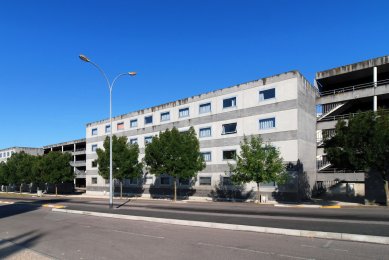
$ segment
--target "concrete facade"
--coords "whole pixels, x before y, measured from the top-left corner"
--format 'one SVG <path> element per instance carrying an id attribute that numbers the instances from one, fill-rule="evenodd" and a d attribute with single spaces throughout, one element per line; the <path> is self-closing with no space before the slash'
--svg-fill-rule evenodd
<path id="1" fill-rule="evenodd" d="M 48 145 L 43 147 L 44 155 L 52 151 L 57 151 L 62 153 L 67 152 L 72 155 L 72 161 L 69 162 L 73 169 L 75 176 L 74 183 L 76 188 L 82 188 L 80 189 L 86 188 L 86 178 L 85 174 L 86 168 L 86 138 L 82 139 L 79 139 L 60 143 Z"/>
<path id="2" fill-rule="evenodd" d="M 389 55 L 377 58 L 368 60 L 316 73 L 315 85 L 319 90 L 319 96 L 316 100 L 317 107 L 322 110 L 317 119 L 316 129 L 317 131 L 317 180 L 319 188 L 324 188 L 331 193 L 339 193 L 339 190 L 348 190 L 338 187 L 346 187 L 340 183 L 347 184 L 348 187 L 359 187 L 351 189 L 351 196 L 365 196 L 369 195 L 361 188 L 366 183 L 375 183 L 374 181 L 368 181 L 370 174 L 360 171 L 352 171 L 348 169 L 336 169 L 327 159 L 323 147 L 323 139 L 330 137 L 334 134 L 335 126 L 339 119 L 347 120 L 353 116 L 356 112 L 376 111 L 377 108 L 389 110 Z M 376 185 L 369 190 L 378 189 Z M 377 197 L 375 194 L 371 197 Z M 338 191 L 334 192 L 331 189 Z"/>
<path id="3" fill-rule="evenodd" d="M 24 152 L 28 154 L 35 155 L 42 155 L 43 153 L 43 149 L 41 148 L 23 147 L 12 147 L 10 148 L 1 149 L 0 152 L 0 164 L 1 162 L 5 162 L 13 155 L 11 154 L 17 153 Z"/>
<path id="4" fill-rule="evenodd" d="M 297 71 L 292 71 L 286 73 L 226 88 L 146 109 L 126 114 L 113 118 L 113 134 L 119 136 L 127 136 L 128 140 L 136 140 L 140 148 L 140 160 L 144 157 L 145 138 L 151 137 L 166 129 L 175 127 L 182 132 L 193 126 L 199 138 L 201 152 L 210 154 L 210 160 L 206 162 L 207 166 L 197 177 L 190 187 L 182 185 L 181 190 L 191 189 L 194 196 L 210 196 L 224 189 L 229 190 L 228 185 L 223 185 L 223 178 L 228 176 L 228 162 L 233 162 L 222 158 L 224 151 L 234 150 L 239 154 L 240 144 L 244 135 L 260 135 L 265 142 L 269 142 L 279 148 L 284 161 L 292 165 L 290 173 L 290 183 L 281 187 L 268 184 L 263 186 L 262 191 L 268 195 L 273 197 L 286 194 L 296 197 L 299 189 L 298 184 L 303 183 L 312 186 L 316 182 L 315 171 L 315 153 L 316 147 L 315 126 L 316 118 L 315 105 L 316 91 L 304 77 Z M 87 193 L 94 194 L 107 193 L 109 189 L 106 181 L 98 175 L 98 168 L 91 164 L 97 157 L 94 149 L 103 147 L 103 141 L 110 133 L 106 130 L 109 125 L 109 119 L 87 124 L 86 131 L 86 179 Z M 145 171 L 143 178 L 135 184 L 125 183 L 125 190 L 132 194 L 141 188 L 142 193 L 153 196 L 153 192 L 161 194 L 168 194 L 172 183 L 152 176 Z M 223 129 L 226 124 L 236 124 L 236 131 L 225 133 Z M 254 184 L 248 184 L 241 192 L 249 192 L 254 188 Z M 210 104 L 211 110 L 206 112 L 201 110 L 204 104 Z M 180 109 L 189 109 L 189 114 L 184 116 L 180 115 Z M 206 128 L 210 128 L 210 136 L 201 136 L 200 132 L 204 133 Z M 152 123 L 145 125 L 145 117 L 152 116 Z M 205 177 L 209 181 L 206 185 L 201 180 Z M 137 125 L 131 125 L 132 120 L 137 120 Z M 300 171 L 296 170 L 296 164 L 300 165 Z"/>

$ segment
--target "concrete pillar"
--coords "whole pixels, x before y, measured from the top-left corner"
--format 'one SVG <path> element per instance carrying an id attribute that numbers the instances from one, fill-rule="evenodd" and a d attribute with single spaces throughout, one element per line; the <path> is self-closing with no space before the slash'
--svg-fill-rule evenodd
<path id="1" fill-rule="evenodd" d="M 374 67 L 373 69 L 373 73 L 374 89 L 374 94 L 373 107 L 373 111 L 376 112 L 377 110 L 377 105 L 378 107 L 377 100 L 377 96 L 375 94 L 375 90 L 377 86 L 377 76 L 378 78 L 377 71 L 377 67 Z"/>
<path id="2" fill-rule="evenodd" d="M 64 150 L 64 146 L 61 146 L 61 151 L 63 154 Z"/>

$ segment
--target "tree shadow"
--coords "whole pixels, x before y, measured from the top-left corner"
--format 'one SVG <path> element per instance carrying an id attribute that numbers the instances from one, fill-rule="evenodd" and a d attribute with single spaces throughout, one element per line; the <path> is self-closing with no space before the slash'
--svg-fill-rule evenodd
<path id="1" fill-rule="evenodd" d="M 174 195 L 174 186 L 173 181 L 174 180 L 170 179 L 170 184 L 166 185 L 161 184 L 161 177 L 169 177 L 167 176 L 160 176 L 156 178 L 155 178 L 154 182 L 149 186 L 148 191 L 150 195 L 151 198 L 164 199 L 173 199 Z M 185 200 L 189 199 L 189 197 L 194 195 L 196 193 L 196 189 L 193 188 L 195 182 L 194 178 L 190 180 L 186 180 L 182 182 L 178 182 L 177 187 L 177 199 L 180 200 Z"/>
<path id="2" fill-rule="evenodd" d="M 122 194 L 123 197 L 141 197 L 144 192 L 144 188 L 145 176 L 136 179 L 136 184 L 133 183 L 134 180 L 127 180 L 127 179 L 123 181 Z M 120 183 L 116 181 L 114 183 L 114 196 L 116 197 L 120 197 Z M 128 203 L 129 201 L 125 202 Z"/>
<path id="3" fill-rule="evenodd" d="M 213 201 L 239 201 L 239 202 L 248 200 L 249 199 L 253 198 L 253 197 L 255 193 L 252 189 L 247 191 L 244 184 L 236 184 L 224 185 L 223 181 L 220 181 L 219 183 L 215 185 L 213 190 L 211 190 L 210 194 L 209 194 Z"/>
<path id="4" fill-rule="evenodd" d="M 33 230 L 13 237 L 4 239 L 4 238 L 0 239 L 0 257 L 1 259 L 5 259 L 8 257 L 10 257 L 20 251 L 27 249 L 36 244 L 36 242 L 39 238 L 43 236 L 43 234 L 39 233 L 35 230 Z"/>
<path id="5" fill-rule="evenodd" d="M 12 204 L 1 205 L 0 208 L 0 219 L 3 218 L 10 217 L 28 212 L 34 211 L 43 206 L 41 205 L 48 204 L 54 204 L 68 201 L 68 199 L 49 199 L 45 200 L 37 200 L 30 202 L 23 201 L 19 201 L 15 202 Z M 13 200 L 16 198 L 12 198 Z"/>

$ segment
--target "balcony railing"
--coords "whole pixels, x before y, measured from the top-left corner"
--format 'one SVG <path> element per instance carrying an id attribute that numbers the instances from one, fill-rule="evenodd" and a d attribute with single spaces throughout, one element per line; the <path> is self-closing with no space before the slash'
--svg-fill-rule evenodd
<path id="1" fill-rule="evenodd" d="M 320 92 L 320 96 L 334 95 L 346 92 L 354 91 L 362 89 L 371 88 L 389 84 L 389 79 L 385 79 L 385 80 L 378 81 L 375 83 L 373 82 L 356 85 L 343 88 L 326 91 Z"/>
<path id="2" fill-rule="evenodd" d="M 320 122 L 327 121 L 336 121 L 341 119 L 345 120 L 355 116 L 361 113 L 365 113 L 370 112 L 372 111 L 365 111 L 367 112 L 362 112 L 346 114 L 340 115 L 328 116 L 320 119 Z M 382 111 L 386 113 L 389 113 L 389 109 L 384 109 L 380 111 Z"/>

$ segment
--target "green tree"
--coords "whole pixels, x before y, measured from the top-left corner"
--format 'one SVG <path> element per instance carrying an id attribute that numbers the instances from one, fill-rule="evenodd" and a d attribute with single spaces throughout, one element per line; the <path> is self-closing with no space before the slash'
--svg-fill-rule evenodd
<path id="1" fill-rule="evenodd" d="M 122 184 L 125 179 L 130 179 L 139 178 L 142 172 L 142 163 L 138 161 L 139 153 L 139 148 L 137 144 L 127 144 L 127 137 L 124 136 L 120 137 L 113 135 L 112 140 L 112 147 L 113 151 L 112 155 L 113 173 L 113 178 L 118 180 L 120 183 L 120 197 L 122 197 Z M 97 152 L 98 158 L 94 161 L 98 164 L 99 174 L 105 179 L 109 179 L 109 145 L 109 137 L 106 137 L 103 145 L 104 149 L 97 148 Z"/>
<path id="2" fill-rule="evenodd" d="M 265 182 L 277 182 L 278 184 L 282 184 L 287 180 L 286 169 L 279 151 L 277 148 L 269 144 L 264 144 L 260 136 L 256 137 L 252 136 L 250 140 L 245 136 L 243 141 L 240 146 L 241 150 L 240 155 L 236 155 L 236 165 L 229 164 L 231 175 L 231 179 L 233 183 L 242 183 L 255 182 L 257 185 L 257 198 L 260 202 L 260 183 Z"/>
<path id="3" fill-rule="evenodd" d="M 31 155 L 24 152 L 19 152 L 21 153 L 15 153 L 7 160 L 8 172 L 8 180 L 11 183 L 20 185 L 20 191 L 21 193 L 22 184 L 28 184 L 32 182 L 33 178 L 33 174 L 31 170 L 35 159 L 35 157 Z"/>
<path id="4" fill-rule="evenodd" d="M 389 167 L 389 113 L 381 110 L 377 112 L 361 112 L 357 114 L 348 121 L 340 120 L 336 125 L 334 136 L 324 141 L 325 151 L 328 160 L 336 167 L 341 168 L 345 168 L 353 170 L 362 170 L 372 174 L 378 173 L 384 183 L 387 205 L 389 205 L 389 194 L 388 189 Z"/>
<path id="5" fill-rule="evenodd" d="M 55 190 L 56 196 L 58 193 L 57 185 L 64 182 L 69 182 L 74 180 L 74 175 L 73 170 L 69 163 L 72 157 L 70 153 L 53 152 L 49 152 L 49 153 L 43 156 L 42 159 L 43 160 L 39 170 L 43 177 L 43 181 L 55 185 Z"/>
<path id="6" fill-rule="evenodd" d="M 3 185 L 7 185 L 8 183 L 7 176 L 8 178 L 8 170 L 7 166 L 5 162 L 0 162 L 0 186 Z"/>
<path id="7" fill-rule="evenodd" d="M 200 147 L 199 142 L 193 127 L 191 127 L 188 131 L 180 133 L 176 128 L 162 132 L 157 136 L 153 137 L 152 142 L 146 145 L 144 161 L 151 173 L 157 176 L 164 174 L 166 174 L 172 177 L 174 186 L 173 190 L 175 202 L 177 198 L 177 179 L 190 179 L 195 177 L 197 173 L 205 168 L 205 163 L 201 153 L 200 152 Z"/>

